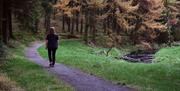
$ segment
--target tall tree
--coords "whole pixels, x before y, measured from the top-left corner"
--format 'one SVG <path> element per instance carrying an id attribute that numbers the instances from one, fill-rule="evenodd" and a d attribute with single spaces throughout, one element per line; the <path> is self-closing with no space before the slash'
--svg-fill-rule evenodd
<path id="1" fill-rule="evenodd" d="M 4 3 L 3 5 L 3 0 L 0 0 L 0 40 L 2 40 L 2 35 L 1 37 L 2 33 L 2 27 L 3 21 L 2 23 L 3 19 L 3 9 L 4 5 L 3 7 Z"/>
<path id="2" fill-rule="evenodd" d="M 12 4 L 11 0 L 9 0 L 9 4 L 8 13 L 8 17 L 7 15 L 8 19 L 8 23 L 9 33 L 9 38 L 13 39 L 14 38 L 13 34 L 12 25 Z"/>
<path id="3" fill-rule="evenodd" d="M 51 21 L 51 15 L 53 11 L 53 9 L 52 2 L 48 0 L 44 0 L 42 3 L 43 8 L 44 8 L 45 13 L 44 17 L 45 15 L 45 23 L 44 21 L 45 25 L 44 24 L 45 27 L 47 32 L 49 30 Z"/>
<path id="4" fill-rule="evenodd" d="M 8 43 L 9 33 L 8 27 L 9 27 L 8 23 L 8 19 L 9 5 L 8 7 L 9 2 L 6 0 L 2 3 L 4 4 L 3 7 L 3 16 L 2 29 L 2 35 L 3 41 L 6 45 Z"/>

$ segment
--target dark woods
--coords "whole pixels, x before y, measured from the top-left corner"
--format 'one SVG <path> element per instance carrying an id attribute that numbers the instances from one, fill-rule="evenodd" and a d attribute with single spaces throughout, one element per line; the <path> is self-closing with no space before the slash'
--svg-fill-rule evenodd
<path id="1" fill-rule="evenodd" d="M 11 10 L 12 4 L 11 0 L 1 0 L 0 3 L 0 33 L 1 37 L 0 38 L 4 41 L 2 42 L 7 43 L 9 38 L 13 38 L 12 31 L 12 11 Z"/>
<path id="2" fill-rule="evenodd" d="M 50 2 L 55 3 L 56 3 L 56 0 L 17 0 L 0 0 L 0 39 L 1 39 L 3 43 L 7 44 L 9 39 L 14 39 L 12 25 L 12 20 L 16 19 L 17 20 L 19 24 L 19 28 L 23 31 L 29 31 L 35 33 L 37 33 L 39 29 L 39 27 L 38 25 L 40 20 L 43 15 L 45 15 L 45 22 L 47 27 L 48 27 L 50 20 L 49 14 L 51 14 L 51 7 L 45 4 Z M 43 7 L 41 6 L 46 5 Z M 45 12 L 44 14 L 42 13 Z M 44 7 L 44 11 L 43 9 Z"/>
<path id="3" fill-rule="evenodd" d="M 167 25 L 168 21 L 166 18 L 168 17 L 166 11 L 168 8 L 173 15 L 175 11 L 175 16 L 178 16 L 177 12 L 179 12 L 179 5 L 178 3 L 174 5 L 169 3 L 167 6 L 164 0 L 117 0 L 82 0 L 17 0 L 19 1 L 11 0 L 0 0 L 0 33 L 1 39 L 4 43 L 8 43 L 8 39 L 14 38 L 13 34 L 12 25 L 12 18 L 14 17 L 20 22 L 21 26 L 20 25 L 21 30 L 29 30 L 33 32 L 38 32 L 40 19 L 44 16 L 44 24 L 46 31 L 48 30 L 51 25 L 51 21 L 59 14 L 62 22 L 62 26 L 61 30 L 66 33 L 68 33 L 72 37 L 77 37 L 82 36 L 84 40 L 87 44 L 89 43 L 96 44 L 98 39 L 105 39 L 104 43 L 105 42 L 110 41 L 109 46 L 113 46 L 116 44 L 122 44 L 124 40 L 126 42 L 126 35 L 130 41 L 134 43 L 140 43 L 141 41 L 145 42 L 152 43 L 156 41 L 157 37 L 159 37 L 161 33 L 167 32 Z"/>

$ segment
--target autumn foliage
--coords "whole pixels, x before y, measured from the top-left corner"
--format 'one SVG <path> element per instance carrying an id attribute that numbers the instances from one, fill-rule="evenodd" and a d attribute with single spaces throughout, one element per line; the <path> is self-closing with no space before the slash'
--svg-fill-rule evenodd
<path id="1" fill-rule="evenodd" d="M 167 22 L 164 16 L 166 11 L 165 2 L 164 0 L 61 0 L 58 4 L 54 6 L 58 10 L 58 14 L 56 15 L 68 17 L 68 18 L 72 19 L 77 19 L 77 16 L 84 20 L 85 26 L 84 32 L 88 31 L 89 32 L 86 27 L 90 26 L 90 31 L 95 32 L 94 33 L 93 37 L 98 37 L 98 32 L 103 32 L 105 36 L 109 34 L 110 33 L 112 33 L 114 38 L 110 37 L 113 42 L 122 40 L 122 38 L 115 38 L 118 36 L 124 35 L 129 36 L 131 40 L 135 43 L 139 43 L 143 42 L 152 43 L 158 37 L 161 32 L 165 32 L 167 29 Z M 173 9 L 176 12 L 178 12 L 179 5 L 177 8 L 170 6 L 172 12 Z M 84 33 L 87 39 L 88 34 Z M 102 29 L 99 28 L 99 26 L 102 26 Z M 104 32 L 100 30 L 102 30 L 103 28 Z M 107 32 L 110 31 L 112 32 Z M 90 33 L 91 36 L 91 32 Z"/>

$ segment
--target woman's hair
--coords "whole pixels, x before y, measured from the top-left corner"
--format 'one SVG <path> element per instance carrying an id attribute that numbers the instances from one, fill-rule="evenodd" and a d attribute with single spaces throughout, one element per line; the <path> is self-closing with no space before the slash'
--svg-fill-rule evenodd
<path id="1" fill-rule="evenodd" d="M 50 27 L 49 34 L 56 34 L 55 31 L 55 27 Z"/>

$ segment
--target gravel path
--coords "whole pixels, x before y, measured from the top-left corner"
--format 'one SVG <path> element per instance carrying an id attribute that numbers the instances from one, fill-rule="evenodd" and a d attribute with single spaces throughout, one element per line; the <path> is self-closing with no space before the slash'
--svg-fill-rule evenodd
<path id="1" fill-rule="evenodd" d="M 48 61 L 44 59 L 38 54 L 37 49 L 38 48 L 43 45 L 42 43 L 38 42 L 33 42 L 31 46 L 26 49 L 25 53 L 27 58 L 34 62 L 43 67 L 51 73 L 56 74 L 58 78 L 63 80 L 72 86 L 78 91 L 135 91 L 135 90 L 125 86 L 123 86 L 112 84 L 112 82 L 104 80 L 100 78 L 84 73 L 80 71 L 80 70 L 65 66 L 66 65 L 56 63 L 56 64 L 54 68 L 50 68 L 48 67 L 49 63 Z"/>

